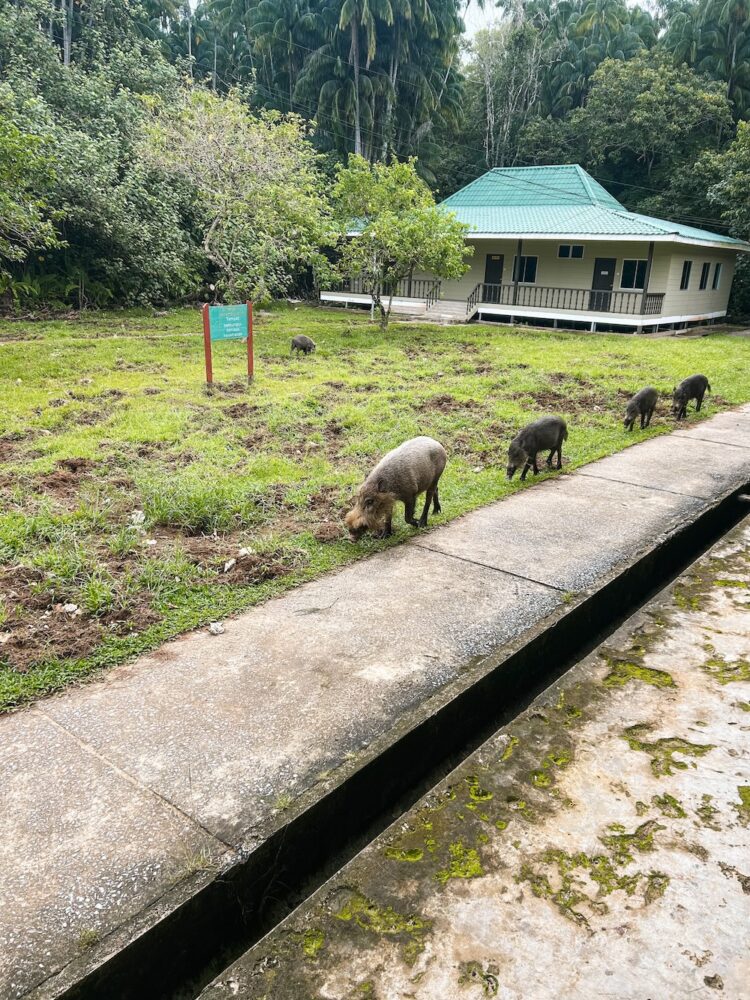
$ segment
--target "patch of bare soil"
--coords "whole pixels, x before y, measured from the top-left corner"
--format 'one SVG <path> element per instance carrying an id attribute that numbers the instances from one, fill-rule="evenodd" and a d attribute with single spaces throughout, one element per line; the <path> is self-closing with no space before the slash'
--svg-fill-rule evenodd
<path id="1" fill-rule="evenodd" d="M 481 404 L 474 400 L 459 400 L 450 394 L 439 394 L 421 403 L 417 408 L 420 412 L 427 412 L 438 411 L 442 413 L 449 413 L 457 411 L 476 410 L 481 409 Z"/>
<path id="2" fill-rule="evenodd" d="M 70 415 L 70 419 L 76 424 L 81 425 L 94 425 L 106 419 L 107 415 L 103 410 L 82 410 Z"/>
<path id="3" fill-rule="evenodd" d="M 326 543 L 340 540 L 346 533 L 342 525 L 334 522 L 326 521 L 316 527 L 313 532 L 313 536 L 318 542 Z"/>
<path id="4" fill-rule="evenodd" d="M 257 403 L 239 402 L 231 405 L 222 410 L 226 416 L 236 419 L 242 418 L 248 416 L 260 408 Z"/>
<path id="5" fill-rule="evenodd" d="M 39 475 L 36 479 L 36 485 L 39 490 L 61 497 L 71 497 L 77 493 L 83 479 L 85 479 L 96 464 L 90 459 L 73 457 L 60 460 L 52 472 Z"/>
<path id="6" fill-rule="evenodd" d="M 8 437 L 0 437 L 0 462 L 8 462 L 12 461 L 17 450 L 18 443 L 16 439 L 12 439 Z"/>
<path id="7" fill-rule="evenodd" d="M 220 585 L 232 585 L 247 586 L 259 584 L 288 574 L 296 568 L 294 557 L 280 550 L 261 553 L 249 552 L 243 555 L 234 555 L 230 566 L 228 559 L 220 568 L 215 582 Z"/>
<path id="8" fill-rule="evenodd" d="M 157 387 L 147 387 L 143 389 L 144 395 L 151 396 L 161 394 L 163 390 Z"/>
<path id="9" fill-rule="evenodd" d="M 347 498 L 343 497 L 343 492 L 341 488 L 337 486 L 325 486 L 313 493 L 308 497 L 307 508 L 318 516 L 322 515 L 331 514 L 344 509 L 347 504 Z"/>
<path id="10" fill-rule="evenodd" d="M 147 371 L 157 373 L 164 372 L 168 370 L 166 365 L 162 363 L 154 363 L 143 360 L 130 360 L 119 358 L 114 362 L 114 368 L 119 371 L 132 370 Z M 144 338 L 148 341 L 152 341 L 156 338 Z"/>
<path id="11" fill-rule="evenodd" d="M 233 381 L 224 383 L 220 382 L 214 382 L 210 390 L 227 395 L 239 395 L 248 391 L 247 381 L 235 380 Z"/>
<path id="12" fill-rule="evenodd" d="M 159 620 L 160 616 L 151 608 L 148 593 L 136 594 L 126 608 L 118 608 L 97 617 L 79 611 L 72 613 L 64 610 L 64 604 L 55 602 L 44 585 L 45 577 L 41 571 L 15 565 L 0 573 L 0 591 L 9 610 L 9 614 L 0 631 L 0 663 L 4 660 L 16 671 L 25 672 L 38 664 L 54 660 L 77 660 L 90 655 L 108 634 L 122 635 L 133 630 L 134 622 L 139 630 Z"/>

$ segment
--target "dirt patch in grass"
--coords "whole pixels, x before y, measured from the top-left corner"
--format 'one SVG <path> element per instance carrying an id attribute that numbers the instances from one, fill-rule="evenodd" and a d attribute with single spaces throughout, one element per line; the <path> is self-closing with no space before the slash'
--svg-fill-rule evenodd
<path id="1" fill-rule="evenodd" d="M 52 472 L 41 474 L 36 478 L 35 485 L 37 490 L 52 494 L 59 498 L 72 498 L 76 497 L 83 480 L 87 478 L 95 464 L 91 459 L 71 457 L 59 461 L 56 468 Z"/>
<path id="2" fill-rule="evenodd" d="M 63 602 L 56 601 L 47 586 L 45 574 L 38 569 L 14 565 L 0 573 L 0 592 L 8 608 L 8 614 L 0 630 L 0 663 L 4 662 L 17 672 L 24 673 L 36 665 L 54 660 L 80 660 L 91 654 L 108 634 L 121 635 L 131 631 L 135 625 L 139 630 L 159 620 L 160 616 L 150 607 L 150 595 L 146 592 L 136 593 L 126 607 L 115 608 L 100 616 L 90 615 L 79 609 L 74 612 L 65 611 Z"/>
<path id="3" fill-rule="evenodd" d="M 222 412 L 227 416 L 236 419 L 245 417 L 256 411 L 260 408 L 257 403 L 239 402 L 226 407 Z"/>
<path id="4" fill-rule="evenodd" d="M 458 411 L 474 411 L 482 409 L 482 405 L 478 402 L 472 399 L 464 400 L 460 400 L 447 393 L 443 393 L 426 400 L 417 406 L 416 409 L 421 412 L 431 412 L 450 413 Z"/>
<path id="5" fill-rule="evenodd" d="M 17 440 L 8 438 L 0 438 L 0 462 L 9 462 L 13 460 L 18 448 L 18 444 Z"/>
<path id="6" fill-rule="evenodd" d="M 259 554 L 252 553 L 245 556 L 237 557 L 234 566 L 226 572 L 221 572 L 217 580 L 220 585 L 250 585 L 259 584 L 291 573 L 295 568 L 293 562 L 287 561 L 284 552 L 279 551 Z"/>
<path id="7" fill-rule="evenodd" d="M 313 531 L 313 535 L 316 540 L 323 543 L 338 541 L 346 535 L 346 532 L 342 525 L 334 522 L 326 521 L 317 526 Z"/>

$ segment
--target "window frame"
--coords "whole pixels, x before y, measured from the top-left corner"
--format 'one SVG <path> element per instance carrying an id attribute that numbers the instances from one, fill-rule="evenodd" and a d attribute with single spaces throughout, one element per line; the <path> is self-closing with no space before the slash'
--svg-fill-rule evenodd
<path id="1" fill-rule="evenodd" d="M 723 262 L 717 260 L 714 267 L 714 274 L 711 289 L 713 291 L 719 290 L 721 284 L 721 280 L 723 272 Z"/>
<path id="2" fill-rule="evenodd" d="M 513 282 L 526 285 L 533 285 L 537 284 L 538 266 L 539 255 L 521 254 L 520 257 L 516 254 L 513 259 Z M 526 262 L 533 259 L 535 261 L 534 270 L 534 279 L 531 281 L 524 280 L 519 276 L 517 278 L 520 261 Z M 526 265 L 524 263 L 524 273 L 526 269 Z"/>
<path id="3" fill-rule="evenodd" d="M 692 275 L 692 269 L 693 259 L 684 259 L 683 264 L 679 288 L 680 291 L 685 291 L 689 290 L 690 282 Z"/>
<path id="4" fill-rule="evenodd" d="M 703 291 L 707 289 L 711 270 L 711 262 L 702 262 L 699 284 L 699 291 Z"/>
<path id="5" fill-rule="evenodd" d="M 623 258 L 620 276 L 619 290 L 640 292 L 644 292 L 648 267 L 648 262 L 647 258 Z M 639 265 L 643 265 L 643 280 L 641 285 L 634 284 L 629 286 L 624 285 L 623 282 L 625 267 L 629 263 L 635 264 L 634 281 L 637 281 Z"/>
<path id="6" fill-rule="evenodd" d="M 581 244 L 558 244 L 558 259 L 567 260 L 581 260 L 585 259 L 585 245 Z M 574 255 L 574 249 L 580 249 L 580 255 Z M 563 248 L 567 248 L 569 252 L 566 254 L 561 253 Z"/>

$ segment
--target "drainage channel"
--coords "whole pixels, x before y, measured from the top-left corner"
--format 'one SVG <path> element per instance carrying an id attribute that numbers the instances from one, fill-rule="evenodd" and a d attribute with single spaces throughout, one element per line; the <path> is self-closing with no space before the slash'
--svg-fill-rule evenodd
<path id="1" fill-rule="evenodd" d="M 243 862 L 204 887 L 160 922 L 62 994 L 68 1000 L 106 997 L 187 999 L 196 997 L 207 984 L 260 939 L 501 727 L 513 719 L 543 690 L 596 647 L 750 512 L 749 482 L 672 534 L 513 653 L 498 651 L 497 662 L 477 682 L 422 721 L 365 766 L 293 819 Z"/>

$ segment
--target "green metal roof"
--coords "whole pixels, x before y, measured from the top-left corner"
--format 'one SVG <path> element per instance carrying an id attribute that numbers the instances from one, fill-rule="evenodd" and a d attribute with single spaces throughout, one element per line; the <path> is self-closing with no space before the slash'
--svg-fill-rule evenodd
<path id="1" fill-rule="evenodd" d="M 728 236 L 627 211 L 620 203 L 577 164 L 516 168 L 494 168 L 443 201 L 440 206 L 451 211 L 476 234 L 542 234 L 557 237 L 605 236 L 650 238 L 670 235 L 688 240 L 725 244 L 736 249 L 750 251 L 750 244 Z"/>

